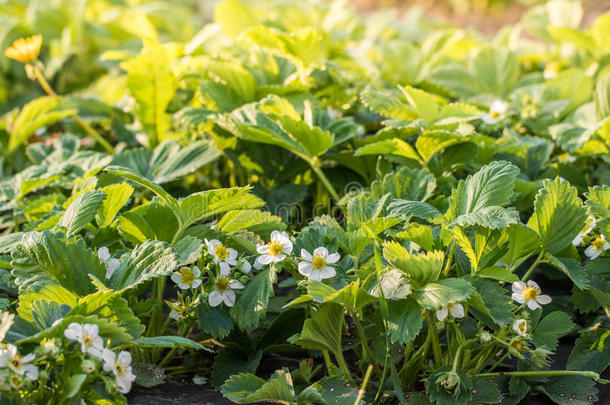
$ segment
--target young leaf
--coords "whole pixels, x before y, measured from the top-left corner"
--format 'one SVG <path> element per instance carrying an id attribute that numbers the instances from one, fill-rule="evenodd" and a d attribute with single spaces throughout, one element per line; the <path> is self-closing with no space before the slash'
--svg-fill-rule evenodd
<path id="1" fill-rule="evenodd" d="M 65 227 L 66 229 L 66 233 L 68 236 L 76 234 L 86 226 L 94 217 L 99 208 L 101 207 L 106 196 L 104 192 L 97 190 L 90 190 L 92 191 L 87 191 L 77 197 L 68 207 L 61 218 L 60 218 L 56 226 Z"/>
<path id="2" fill-rule="evenodd" d="M 64 118 L 75 114 L 77 111 L 73 109 L 67 109 L 61 108 L 61 97 L 46 96 L 35 99 L 27 104 L 23 107 L 13 123 L 8 145 L 8 153 L 12 152 L 28 139 L 36 130 L 44 126 L 52 124 Z"/>
<path id="3" fill-rule="evenodd" d="M 305 321 L 302 332 L 296 343 L 307 349 L 318 350 L 326 350 L 333 353 L 336 357 L 341 356 L 341 336 L 344 311 L 341 305 L 333 303 L 325 303 L 313 314 L 311 318 Z"/>
<path id="4" fill-rule="evenodd" d="M 578 196 L 576 188 L 572 186 L 567 182 L 558 178 L 553 181 L 545 179 L 542 189 L 538 192 L 534 204 L 534 213 L 530 218 L 527 225 L 540 235 L 543 250 L 552 254 L 560 251 L 570 244 L 584 226 L 587 215 L 586 209 Z"/>
<path id="5" fill-rule="evenodd" d="M 111 225 L 116 215 L 123 206 L 127 203 L 133 192 L 133 187 L 126 183 L 120 184 L 113 184 L 100 189 L 106 196 L 99 211 L 96 216 L 96 222 L 100 228 L 106 227 Z"/>

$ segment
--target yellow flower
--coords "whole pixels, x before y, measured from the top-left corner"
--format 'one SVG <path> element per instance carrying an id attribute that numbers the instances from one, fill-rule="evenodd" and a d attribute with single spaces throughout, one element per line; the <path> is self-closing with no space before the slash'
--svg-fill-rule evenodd
<path id="1" fill-rule="evenodd" d="M 23 63 L 28 64 L 36 60 L 39 54 L 42 43 L 42 35 L 35 35 L 27 38 L 20 38 L 14 41 L 13 45 L 5 50 L 5 56 Z"/>

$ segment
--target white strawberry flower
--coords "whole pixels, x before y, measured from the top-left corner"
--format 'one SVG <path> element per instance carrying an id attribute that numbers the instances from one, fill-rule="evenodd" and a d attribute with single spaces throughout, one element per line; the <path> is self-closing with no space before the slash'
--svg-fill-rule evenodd
<path id="1" fill-rule="evenodd" d="M 549 304 L 552 300 L 550 296 L 541 294 L 541 290 L 537 283 L 530 279 L 527 284 L 521 281 L 514 282 L 512 285 L 512 299 L 521 304 L 526 304 L 532 310 L 538 309 L 543 305 Z"/>
<path id="2" fill-rule="evenodd" d="M 485 124 L 491 125 L 496 123 L 505 118 L 508 110 L 508 105 L 505 101 L 497 100 L 491 104 L 489 109 L 489 113 L 483 115 L 481 119 L 482 119 Z"/>
<path id="3" fill-rule="evenodd" d="M 180 268 L 179 271 L 172 273 L 171 280 L 178 285 L 179 288 L 184 290 L 191 288 L 195 289 L 201 285 L 202 281 L 200 278 L 201 272 L 197 265 L 191 268 L 185 267 Z"/>
<path id="4" fill-rule="evenodd" d="M 34 380 L 38 378 L 38 370 L 36 366 L 32 364 L 27 364 L 35 359 L 35 355 L 32 353 L 24 356 L 18 353 L 17 347 L 12 344 L 8 344 L 5 348 L 0 350 L 0 367 L 7 367 L 14 372 L 20 375 L 25 375 L 28 379 Z"/>
<path id="5" fill-rule="evenodd" d="M 117 259 L 111 257 L 108 247 L 102 247 L 98 249 L 98 257 L 101 262 L 106 265 L 106 277 L 108 280 L 120 265 L 120 261 Z"/>
<path id="6" fill-rule="evenodd" d="M 524 319 L 518 319 L 514 321 L 513 326 L 513 330 L 519 335 L 523 337 L 527 335 L 528 325 L 527 326 L 527 321 Z"/>
<path id="7" fill-rule="evenodd" d="M 591 232 L 596 226 L 596 219 L 592 216 L 587 217 L 587 221 L 586 225 L 573 240 L 572 243 L 575 246 L 580 246 L 582 243 L 584 236 L 585 236 Z"/>
<path id="8" fill-rule="evenodd" d="M 216 280 L 215 285 L 216 289 L 211 292 L 208 297 L 208 302 L 211 307 L 215 307 L 219 305 L 223 302 L 226 306 L 231 307 L 235 305 L 236 296 L 233 290 L 238 289 L 243 289 L 244 285 L 240 282 L 236 280 L 229 279 L 225 277 L 220 277 Z"/>
<path id="9" fill-rule="evenodd" d="M 585 250 L 585 254 L 589 259 L 593 260 L 600 256 L 604 252 L 610 248 L 610 244 L 605 239 L 604 235 L 597 236 Z"/>
<path id="10" fill-rule="evenodd" d="M 218 240 L 214 239 L 207 242 L 208 251 L 213 257 L 213 262 L 220 265 L 221 270 L 221 274 L 225 276 L 230 273 L 230 266 L 236 266 L 238 253 L 236 250 L 227 247 Z"/>
<path id="11" fill-rule="evenodd" d="M 465 311 L 463 305 L 458 303 L 454 303 L 456 304 L 451 304 L 450 303 L 448 307 L 444 307 L 436 311 L 436 318 L 442 322 L 450 313 L 453 318 L 460 319 L 465 317 Z"/>
<path id="12" fill-rule="evenodd" d="M 336 276 L 336 271 L 332 266 L 328 266 L 328 264 L 334 264 L 340 259 L 340 255 L 337 253 L 329 254 L 328 248 L 322 247 L 317 247 L 311 255 L 306 249 L 301 249 L 301 258 L 304 260 L 298 264 L 298 272 L 310 280 L 320 281 Z"/>
<path id="13" fill-rule="evenodd" d="M 104 347 L 103 340 L 99 335 L 99 329 L 98 325 L 85 323 L 86 324 L 80 324 L 73 321 L 64 332 L 65 337 L 70 340 L 76 341 L 80 343 L 82 353 L 87 353 L 96 357 L 100 358 Z"/>
<path id="14" fill-rule="evenodd" d="M 287 256 L 291 254 L 293 247 L 292 243 L 289 238 L 288 234 L 284 232 L 274 231 L 271 233 L 270 242 L 267 244 L 258 246 L 257 252 L 262 255 L 258 257 L 258 262 L 263 265 L 280 262 L 284 260 Z"/>
<path id="15" fill-rule="evenodd" d="M 104 362 L 103 370 L 114 373 L 116 378 L 116 382 L 119 387 L 120 392 L 124 394 L 128 393 L 131 389 L 132 384 L 136 377 L 133 373 L 130 365 L 132 360 L 130 352 L 125 351 L 121 351 L 118 355 L 111 350 L 105 349 L 102 354 L 102 358 Z"/>

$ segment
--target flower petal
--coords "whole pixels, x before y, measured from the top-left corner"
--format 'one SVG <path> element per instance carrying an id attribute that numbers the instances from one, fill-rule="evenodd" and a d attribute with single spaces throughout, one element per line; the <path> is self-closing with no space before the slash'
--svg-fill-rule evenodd
<path id="1" fill-rule="evenodd" d="M 339 253 L 333 253 L 329 255 L 328 255 L 326 259 L 326 263 L 331 264 L 336 263 L 340 258 L 340 257 Z"/>
<path id="2" fill-rule="evenodd" d="M 546 295 L 539 295 L 536 300 L 539 304 L 545 305 L 550 303 L 552 300 L 550 296 Z"/>
<path id="3" fill-rule="evenodd" d="M 311 262 L 313 259 L 312 255 L 305 249 L 301 249 L 301 258 L 306 261 Z"/>
<path id="4" fill-rule="evenodd" d="M 304 276 L 308 277 L 311 273 L 313 269 L 313 267 L 311 263 L 307 262 L 300 262 L 298 265 L 298 272 Z"/>
<path id="5" fill-rule="evenodd" d="M 242 289 L 245 287 L 240 281 L 236 280 L 231 280 L 229 283 L 229 287 L 232 289 Z"/>
<path id="6" fill-rule="evenodd" d="M 235 293 L 230 290 L 226 290 L 222 295 L 223 302 L 229 307 L 233 307 L 235 303 L 236 297 Z"/>
<path id="7" fill-rule="evenodd" d="M 323 258 L 325 258 L 327 257 L 329 253 L 327 248 L 325 247 L 317 247 L 313 252 L 313 256 L 319 256 Z"/>
<path id="8" fill-rule="evenodd" d="M 447 318 L 448 314 L 448 309 L 446 308 L 442 308 L 436 311 L 436 316 L 437 320 L 442 322 L 443 320 Z"/>
<path id="9" fill-rule="evenodd" d="M 512 299 L 520 304 L 521 304 L 525 303 L 526 299 L 521 293 L 512 293 L 511 297 Z"/>
<path id="10" fill-rule="evenodd" d="M 223 300 L 222 295 L 219 291 L 215 290 L 208 295 L 208 302 L 211 307 L 215 307 L 219 305 L 222 301 Z"/>
<path id="11" fill-rule="evenodd" d="M 521 281 L 517 281 L 512 284 L 512 291 L 516 293 L 519 293 L 523 291 L 524 288 L 525 290 L 526 284 Z"/>
<path id="12" fill-rule="evenodd" d="M 535 310 L 542 307 L 534 300 L 528 300 L 527 305 L 528 308 L 532 310 Z"/>
<path id="13" fill-rule="evenodd" d="M 462 304 L 456 304 L 452 306 L 450 310 L 451 315 L 455 318 L 464 318 L 465 314 L 464 308 Z"/>

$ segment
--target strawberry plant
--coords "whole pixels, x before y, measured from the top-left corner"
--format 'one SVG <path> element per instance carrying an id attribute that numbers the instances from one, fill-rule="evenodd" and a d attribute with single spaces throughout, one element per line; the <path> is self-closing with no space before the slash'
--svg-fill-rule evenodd
<path id="1" fill-rule="evenodd" d="M 63 2 L 33 2 L 25 11 L 18 0 L 0 6 L 0 18 L 8 23 L 0 35 L 5 52 L 0 68 L 0 404 L 90 404 L 127 403 L 132 391 L 191 378 L 236 403 L 275 402 L 287 404 L 516 404 L 528 399 L 564 404 L 602 401 L 610 358 L 606 340 L 610 334 L 610 83 L 609 12 L 583 27 L 580 2 L 556 0 L 531 8 L 519 25 L 504 27 L 491 39 L 470 30 L 432 24 L 414 14 L 358 13 L 343 2 L 296 2 L 225 0 L 214 7 L 212 22 L 202 25 L 191 2 L 84 2 L 76 9 Z"/>

